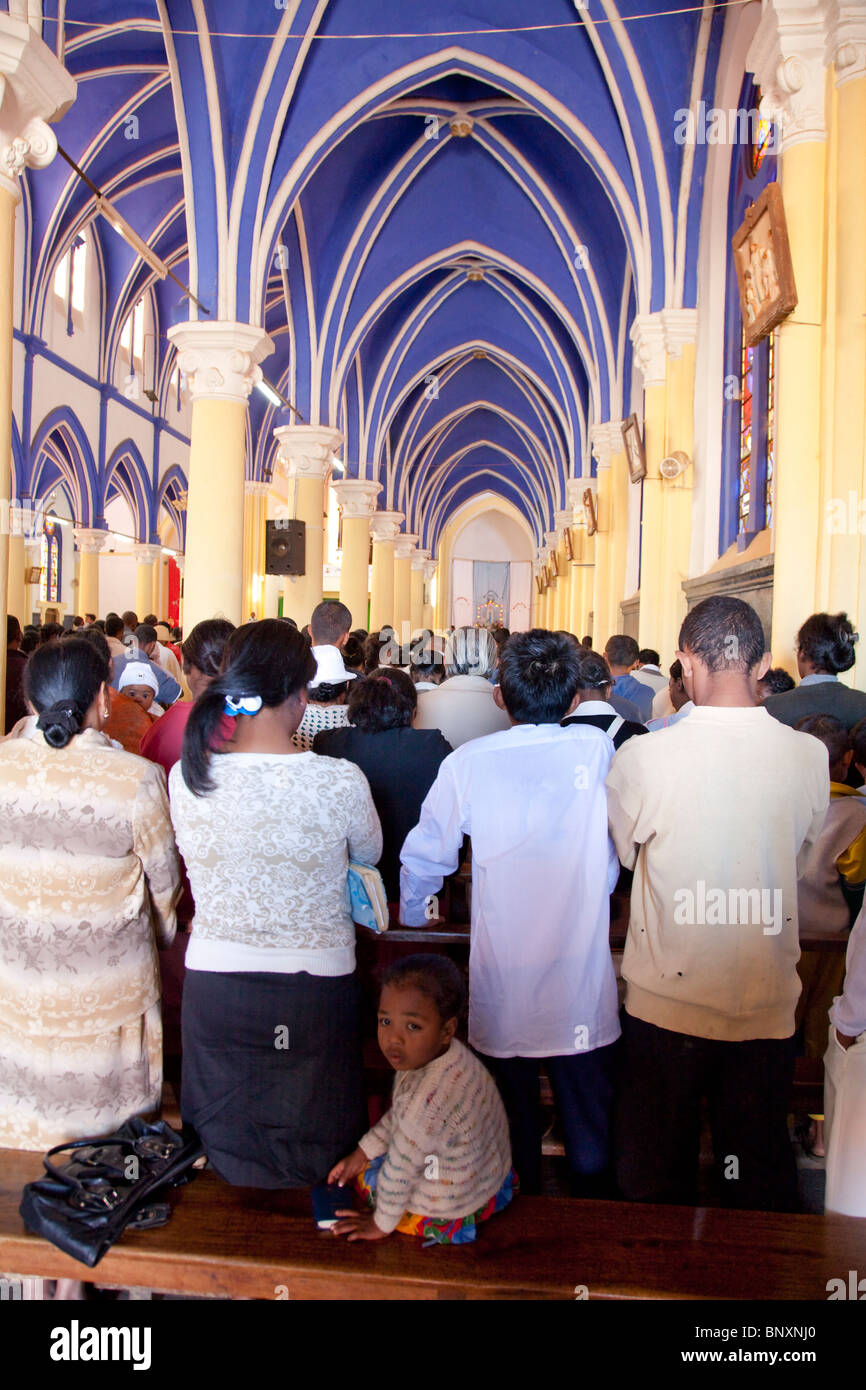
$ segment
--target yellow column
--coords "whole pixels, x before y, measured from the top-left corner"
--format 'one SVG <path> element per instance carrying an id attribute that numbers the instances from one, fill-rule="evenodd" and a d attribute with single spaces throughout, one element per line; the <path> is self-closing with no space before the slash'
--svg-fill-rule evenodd
<path id="1" fill-rule="evenodd" d="M 420 629 L 424 624 L 424 572 L 426 564 L 430 557 L 430 549 L 419 549 L 411 556 L 410 583 L 410 626 L 413 633 Z"/>
<path id="2" fill-rule="evenodd" d="M 434 630 L 436 624 L 435 615 L 436 605 L 432 597 L 434 581 L 437 575 L 438 560 L 429 559 L 425 561 L 423 573 L 425 599 L 422 612 L 422 626 L 426 629 Z"/>
<path id="3" fill-rule="evenodd" d="M 294 425 L 279 428 L 274 431 L 280 447 L 280 455 L 288 464 L 288 516 L 305 522 L 305 572 L 303 576 L 287 576 L 284 591 L 284 616 L 292 616 L 301 628 L 308 624 L 314 608 L 322 601 L 323 589 L 325 490 L 331 469 L 331 456 L 343 440 L 338 431 L 326 426 Z"/>
<path id="4" fill-rule="evenodd" d="M 591 605 L 593 614 L 592 638 L 595 647 L 602 650 L 612 631 L 610 614 L 614 599 L 614 591 L 624 587 L 624 572 L 627 542 L 627 491 L 621 509 L 616 506 L 612 460 L 621 453 L 621 421 L 609 421 L 591 427 L 592 456 L 596 459 L 595 498 L 597 529 L 594 539 L 595 560 L 593 572 Z M 619 574 L 618 557 L 620 548 L 622 557 L 622 576 L 617 585 L 614 575 Z M 617 520 L 622 531 L 621 544 L 618 550 L 616 530 Z M 617 591 L 615 602 L 619 603 L 624 595 Z"/>
<path id="5" fill-rule="evenodd" d="M 178 365 L 191 386 L 192 410 L 187 511 L 184 621 L 187 632 L 204 618 L 222 616 L 239 625 L 243 618 L 244 506 L 247 406 L 248 395 L 262 375 L 258 364 L 274 347 L 262 328 L 241 323 L 200 321 L 171 327 L 167 335 L 178 350 Z"/>
<path id="6" fill-rule="evenodd" d="M 381 490 L 381 483 L 363 479 L 345 479 L 332 483 L 342 512 L 342 552 L 339 597 L 352 614 L 352 626 L 366 629 L 368 625 L 368 584 L 371 526 L 371 519 L 375 511 L 376 499 Z"/>
<path id="7" fill-rule="evenodd" d="M 397 622 L 395 607 L 395 568 L 394 549 L 400 526 L 404 518 L 402 512 L 380 511 L 371 516 L 370 526 L 373 542 L 370 615 L 370 631 L 377 631 L 386 626 L 394 626 Z"/>
<path id="8" fill-rule="evenodd" d="M 394 556 L 394 621 L 396 630 L 402 639 L 404 623 L 408 627 L 410 623 L 411 607 L 411 560 L 418 538 L 416 534 L 404 533 L 396 538 Z"/>
<path id="9" fill-rule="evenodd" d="M 866 381 L 866 139 L 866 73 L 861 49 L 859 68 L 844 44 L 836 53 L 836 75 L 834 147 L 837 172 L 835 182 L 835 272 L 828 284 L 828 292 L 835 295 L 834 381 L 828 384 L 833 391 L 833 441 L 827 460 L 830 477 L 825 505 L 824 540 L 829 552 L 826 591 L 821 594 L 819 606 L 832 612 L 847 611 L 858 632 L 866 623 L 866 415 L 863 386 Z M 854 671 L 843 679 L 866 691 L 866 655 L 861 651 Z"/>
<path id="10" fill-rule="evenodd" d="M 100 529 L 76 527 L 74 531 L 75 542 L 80 558 L 78 595 L 72 606 L 73 612 L 81 616 L 86 612 L 92 612 L 102 616 L 99 604 L 99 555 L 108 537 L 108 532 Z M 143 611 L 150 612 L 149 607 Z M 150 596 L 152 602 L 152 586 Z M 138 617 L 142 616 L 141 609 Z"/>
<path id="11" fill-rule="evenodd" d="M 644 444 L 648 472 L 643 481 L 643 516 L 641 542 L 639 643 L 666 652 L 674 649 L 686 603 L 681 584 L 688 574 L 691 521 L 691 478 L 687 472 L 673 489 L 662 481 L 659 464 L 676 449 L 692 454 L 694 391 L 694 343 L 697 325 L 696 310 L 665 310 L 636 318 L 631 331 L 637 368 L 642 372 L 644 384 Z"/>
<path id="12" fill-rule="evenodd" d="M 272 484 L 264 481 L 246 481 L 244 485 L 245 502 L 244 513 L 244 593 L 243 620 L 247 622 L 254 611 L 258 620 L 265 616 L 263 608 L 266 541 L 267 498 Z"/>
<path id="13" fill-rule="evenodd" d="M 608 599 L 606 612 L 598 629 L 597 641 L 599 649 L 603 650 L 609 636 L 619 633 L 621 626 L 620 602 L 626 597 L 625 586 L 628 543 L 628 518 L 630 489 L 633 485 L 630 481 L 626 459 L 620 440 L 620 448 L 611 453 L 610 480 L 610 527 Z"/>
<path id="14" fill-rule="evenodd" d="M 57 150 L 56 138 L 48 123 L 60 119 L 75 99 L 76 83 L 27 21 L 0 14 L 0 51 L 2 55 L 2 83 L 0 87 L 0 223 L 0 498 L 11 498 L 12 382 L 12 353 L 14 310 L 14 258 L 15 212 L 20 194 L 15 176 L 27 167 L 38 169 L 50 164 Z M 0 528 L 0 614 L 8 611 L 9 538 L 7 525 Z M 6 641 L 0 642 L 0 728 L 5 727 L 5 693 Z"/>
<path id="15" fill-rule="evenodd" d="M 32 513 L 28 508 L 10 507 L 7 612 L 17 618 L 23 627 L 29 619 L 27 604 L 25 576 L 25 540 L 29 534 L 32 521 Z"/>
<path id="16" fill-rule="evenodd" d="M 141 621 L 146 614 L 154 612 L 159 619 L 163 616 L 159 610 L 159 596 L 157 587 L 159 575 L 158 565 L 162 554 L 162 545 L 154 544 L 138 543 L 132 547 L 132 553 L 136 563 L 136 611 Z M 81 610 L 83 611 L 96 611 L 99 616 L 99 609 Z"/>

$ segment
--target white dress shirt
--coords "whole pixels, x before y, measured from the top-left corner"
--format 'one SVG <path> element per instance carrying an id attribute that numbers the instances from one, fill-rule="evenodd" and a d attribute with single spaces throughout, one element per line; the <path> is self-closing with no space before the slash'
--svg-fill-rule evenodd
<path id="1" fill-rule="evenodd" d="M 619 1035 L 616 986 L 609 946 L 609 894 L 617 882 L 618 864 L 608 833 L 604 783 L 614 749 L 607 735 L 591 725 L 521 725 L 466 743 L 445 759 L 421 809 L 419 824 L 407 836 L 401 855 L 401 920 L 409 926 L 425 924 L 425 900 L 440 889 L 444 876 L 455 872 L 464 834 L 472 837 L 472 889 L 469 1040 L 473 1047 L 490 1056 L 548 1057 L 592 1050 L 613 1043 Z"/>

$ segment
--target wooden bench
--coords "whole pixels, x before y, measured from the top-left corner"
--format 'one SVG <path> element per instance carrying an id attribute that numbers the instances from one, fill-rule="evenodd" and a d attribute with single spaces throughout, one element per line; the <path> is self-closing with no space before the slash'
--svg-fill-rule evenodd
<path id="1" fill-rule="evenodd" d="M 379 1244 L 349 1243 L 315 1229 L 307 1191 L 264 1192 L 229 1187 L 207 1171 L 172 1195 L 174 1214 L 166 1228 L 127 1234 L 92 1271 L 26 1231 L 17 1211 L 23 1186 L 42 1172 L 38 1154 L 0 1150 L 0 1270 L 27 1276 L 80 1278 L 105 1284 L 232 1299 L 358 1300 L 593 1299 L 826 1299 L 828 1281 L 866 1267 L 866 1221 L 836 1216 L 811 1216 L 524 1197 L 486 1224 L 475 1246 L 423 1248 L 419 1241 L 396 1235 Z"/>

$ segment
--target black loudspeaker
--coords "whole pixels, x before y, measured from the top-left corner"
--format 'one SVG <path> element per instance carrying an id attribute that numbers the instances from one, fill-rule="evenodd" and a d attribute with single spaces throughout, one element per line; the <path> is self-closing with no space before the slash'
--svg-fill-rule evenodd
<path id="1" fill-rule="evenodd" d="M 269 575 L 288 575 L 301 576 L 305 574 L 305 525 L 303 521 L 278 519 L 267 521 L 266 542 L 266 557 L 265 572 Z"/>

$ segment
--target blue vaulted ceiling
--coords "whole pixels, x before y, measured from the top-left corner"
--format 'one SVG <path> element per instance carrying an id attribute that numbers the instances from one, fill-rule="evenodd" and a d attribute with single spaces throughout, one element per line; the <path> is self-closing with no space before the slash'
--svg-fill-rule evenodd
<path id="1" fill-rule="evenodd" d="M 646 0 L 534 0 L 426 0 L 292 0 L 239 6 L 235 0 L 65 0 L 64 61 L 79 83 L 77 101 L 56 129 L 61 144 L 199 299 L 211 318 L 264 324 L 276 345 L 265 372 L 308 421 L 341 428 L 347 473 L 383 482 L 382 506 L 397 508 L 433 552 L 449 515 L 475 493 L 490 490 L 515 503 L 539 540 L 565 502 L 567 479 L 590 469 L 589 427 L 628 412 L 630 389 L 628 330 L 635 314 L 695 305 L 698 222 L 706 148 L 677 145 L 675 112 L 703 96 L 711 106 L 724 14 L 712 1 L 669 0 L 664 16 L 646 18 Z M 24 330 L 39 335 L 54 268 L 81 227 L 92 222 L 103 278 L 102 372 L 110 378 L 122 325 L 144 288 L 155 287 L 163 385 L 174 367 L 166 330 L 191 312 L 178 287 L 155 276 L 95 213 L 93 196 L 60 159 L 27 180 L 28 255 Z M 273 427 L 293 419 L 255 393 L 250 405 L 250 475 L 259 477 L 273 462 Z M 43 39 L 57 47 L 56 0 L 43 4 Z"/>

